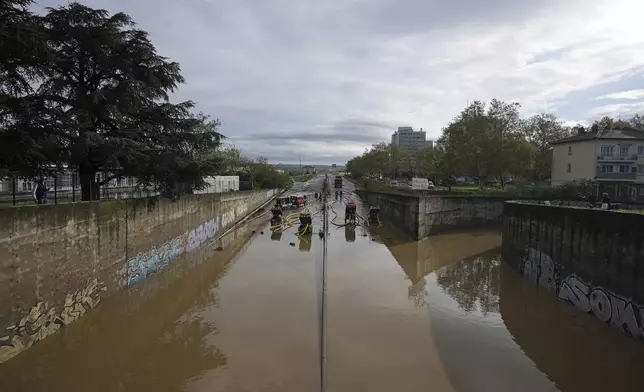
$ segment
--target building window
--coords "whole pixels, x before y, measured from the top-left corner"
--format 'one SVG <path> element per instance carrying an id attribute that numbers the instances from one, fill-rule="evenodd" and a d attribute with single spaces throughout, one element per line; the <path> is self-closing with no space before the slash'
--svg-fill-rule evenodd
<path id="1" fill-rule="evenodd" d="M 614 147 L 612 146 L 601 146 L 601 155 L 604 156 L 611 156 L 613 155 Z"/>
<path id="2" fill-rule="evenodd" d="M 602 173 L 612 173 L 613 171 L 613 165 L 601 165 L 600 168 Z"/>
<path id="3" fill-rule="evenodd" d="M 629 147 L 627 146 L 620 146 L 620 156 L 622 157 L 624 157 L 628 156 Z"/>
<path id="4" fill-rule="evenodd" d="M 640 196 L 644 195 L 644 187 L 639 187 L 639 194 Z"/>
<path id="5" fill-rule="evenodd" d="M 629 173 L 630 171 L 630 169 L 628 165 L 619 165 L 619 172 L 622 173 Z"/>
<path id="6" fill-rule="evenodd" d="M 644 155 L 644 146 L 638 146 L 638 155 Z"/>
<path id="7" fill-rule="evenodd" d="M 637 173 L 642 174 L 644 174 L 644 164 L 638 164 L 637 167 Z"/>
<path id="8" fill-rule="evenodd" d="M 569 162 L 567 165 L 567 172 L 570 173 L 571 171 L 571 165 Z"/>
<path id="9" fill-rule="evenodd" d="M 572 147 L 570 146 L 568 146 L 568 155 L 572 155 Z"/>

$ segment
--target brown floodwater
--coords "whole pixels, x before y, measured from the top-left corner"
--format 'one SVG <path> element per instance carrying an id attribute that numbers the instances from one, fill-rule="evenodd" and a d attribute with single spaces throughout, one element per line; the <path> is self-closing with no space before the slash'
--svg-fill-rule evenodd
<path id="1" fill-rule="evenodd" d="M 326 325 L 326 390 L 335 392 L 374 391 L 601 391 L 644 390 L 644 344 L 612 329 L 530 284 L 499 258 L 500 232 L 478 231 L 445 234 L 416 242 L 387 227 L 353 229 L 332 225 L 328 239 Z M 107 299 L 94 311 L 0 366 L 0 391 L 104 392 L 121 391 L 318 391 L 320 387 L 320 361 L 322 250 L 318 213 L 313 237 L 297 238 L 294 228 L 280 234 L 269 231 L 267 223 L 258 219 L 232 233 L 222 244 L 216 244 L 154 275 L 133 288 Z M 342 201 L 336 201 L 332 209 L 342 214 Z"/>

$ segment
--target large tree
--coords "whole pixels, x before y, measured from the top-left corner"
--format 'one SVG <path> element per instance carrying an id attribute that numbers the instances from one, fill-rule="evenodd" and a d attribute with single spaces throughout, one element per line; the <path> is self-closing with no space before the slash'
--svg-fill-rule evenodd
<path id="1" fill-rule="evenodd" d="M 40 32 L 37 18 L 28 10 L 31 0 L 5 0 L 0 2 L 0 179 L 12 175 L 18 175 L 24 173 L 27 166 L 34 168 L 42 167 L 46 159 L 36 147 L 35 142 L 28 131 L 21 133 L 11 129 L 17 121 L 16 113 L 27 111 L 34 113 L 33 106 L 25 97 L 33 91 L 33 85 L 38 77 L 43 76 L 41 67 L 45 46 Z M 28 176 L 35 174 L 38 170 L 31 170 Z"/>
<path id="2" fill-rule="evenodd" d="M 520 133 L 522 121 L 518 112 L 519 104 L 492 100 L 489 105 L 479 101 L 475 101 L 467 107 L 443 129 L 443 136 L 438 140 L 442 150 L 437 161 L 438 167 L 449 172 L 449 177 L 456 175 L 470 175 L 479 179 L 482 185 L 486 179 L 496 178 L 502 185 L 511 177 L 522 177 L 530 166 L 530 147 Z"/>
<path id="3" fill-rule="evenodd" d="M 24 94 L 32 91 L 31 81 L 39 75 L 39 66 L 43 48 L 42 40 L 38 33 L 38 25 L 35 17 L 27 8 L 34 2 L 31 0 L 2 0 L 0 4 L 0 97 L 5 98 Z M 0 100 L 0 104 L 5 102 Z"/>
<path id="4" fill-rule="evenodd" d="M 36 91 L 22 97 L 22 105 L 15 105 L 13 112 L 14 119 L 3 140 L 18 141 L 27 134 L 29 143 L 13 144 L 15 159 L 30 155 L 23 152 L 30 151 L 40 159 L 23 165 L 33 172 L 33 165 L 64 166 L 78 171 L 83 201 L 99 199 L 99 187 L 113 178 L 136 176 L 141 182 L 157 186 L 163 194 L 172 196 L 204 186 L 203 177 L 217 170 L 217 160 L 204 158 L 201 152 L 215 149 L 222 137 L 217 131 L 218 122 L 210 120 L 206 115 L 192 115 L 193 102 L 169 103 L 169 94 L 184 80 L 180 73 L 179 65 L 157 54 L 146 32 L 136 28 L 130 17 L 123 13 L 109 14 L 106 10 L 92 9 L 76 2 L 59 8 L 49 8 L 46 15 L 38 19 L 39 29 L 48 50 L 40 59 L 39 69 L 41 73 Z"/>
<path id="5" fill-rule="evenodd" d="M 537 181 L 541 181 L 550 177 L 552 165 L 552 143 L 558 140 L 571 136 L 571 130 L 562 123 L 554 114 L 548 113 L 541 113 L 528 118 L 525 122 L 522 131 L 526 140 L 532 145 L 532 180 Z"/>

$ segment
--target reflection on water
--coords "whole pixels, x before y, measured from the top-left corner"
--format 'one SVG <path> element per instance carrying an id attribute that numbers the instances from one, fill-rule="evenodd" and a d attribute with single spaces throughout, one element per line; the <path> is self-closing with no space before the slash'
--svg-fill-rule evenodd
<path id="1" fill-rule="evenodd" d="M 479 256 L 454 263 L 448 267 L 440 269 L 436 274 L 436 279 L 439 286 L 452 298 L 458 303 L 461 308 L 468 312 L 478 309 L 485 315 L 490 312 L 499 312 L 499 284 L 500 282 L 499 271 L 501 263 L 496 254 L 490 255 L 489 253 L 484 255 Z"/>
<path id="2" fill-rule="evenodd" d="M 500 250 L 494 250 L 447 265 L 426 277 L 427 303 L 432 322 L 432 332 L 453 386 L 459 391 L 537 391 L 550 390 L 573 391 L 644 390 L 644 375 L 640 368 L 644 363 L 644 345 L 606 327 L 591 316 L 583 313 L 544 290 L 527 281 L 507 264 L 500 261 Z"/>
<path id="3" fill-rule="evenodd" d="M 553 294 L 526 280 L 507 264 L 503 263 L 499 272 L 501 282 L 500 299 L 500 310 L 505 326 L 528 357 L 559 386 L 562 391 L 584 392 L 593 391 L 644 391 L 644 343 L 636 341 L 619 331 L 607 329 L 606 325 L 589 314 L 583 313 L 569 303 L 557 299 Z"/>
<path id="4" fill-rule="evenodd" d="M 556 390 L 554 385 L 523 353 L 520 347 L 515 343 L 505 327 L 499 310 L 500 282 L 499 272 L 502 267 L 499 258 L 499 250 L 494 250 L 457 261 L 443 267 L 427 277 L 428 294 L 428 309 L 432 324 L 432 333 L 438 347 L 439 354 L 454 388 L 458 391 L 508 391 L 541 391 Z"/>
<path id="5" fill-rule="evenodd" d="M 356 238 L 356 226 L 352 225 L 346 225 L 344 227 L 345 241 L 348 242 L 355 242 Z"/>
<path id="6" fill-rule="evenodd" d="M 302 235 L 304 236 L 299 236 L 299 246 L 298 248 L 300 252 L 310 252 L 311 250 L 312 240 L 312 236 L 310 235 Z"/>
<path id="7" fill-rule="evenodd" d="M 129 290 L 122 291 L 104 301 L 96 311 L 89 313 L 56 334 L 0 366 L 0 391 L 49 391 L 72 392 L 89 390 L 98 392 L 125 391 L 177 391 L 182 389 L 186 381 L 212 369 L 220 368 L 229 362 L 225 353 L 212 343 L 211 338 L 219 333 L 214 323 L 203 318 L 204 309 L 219 307 L 216 281 L 226 273 L 229 260 L 242 249 L 244 236 L 239 234 L 237 242 L 224 241 L 190 254 L 188 258 Z M 233 238 L 246 229 L 239 229 L 227 237 Z M 224 251 L 214 251 L 220 245 L 225 245 Z M 201 258 L 209 258 L 205 264 Z"/>
<path id="8" fill-rule="evenodd" d="M 271 231 L 271 240 L 276 241 L 280 241 L 281 238 L 283 233 L 281 230 L 274 229 L 272 230 Z"/>
<path id="9" fill-rule="evenodd" d="M 457 391 L 595 391 L 644 390 L 644 345 L 606 328 L 604 324 L 529 283 L 499 259 L 500 233 L 485 231 L 450 233 L 414 242 L 386 226 L 332 229 L 328 240 L 327 313 L 327 391 Z M 0 391 L 161 391 L 310 391 L 319 388 L 319 336 L 321 321 L 322 240 L 316 235 L 297 238 L 299 252 L 295 250 L 295 228 L 286 232 L 282 243 L 281 232 L 255 236 L 254 242 L 237 253 L 240 245 L 221 242 L 222 252 L 202 254 L 208 262 L 188 260 L 104 301 L 100 308 L 0 367 Z M 321 222 L 315 218 L 316 231 Z"/>

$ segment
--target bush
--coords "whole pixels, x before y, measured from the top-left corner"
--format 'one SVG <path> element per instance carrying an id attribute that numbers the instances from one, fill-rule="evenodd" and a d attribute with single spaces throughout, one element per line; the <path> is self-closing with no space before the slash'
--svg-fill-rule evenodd
<path id="1" fill-rule="evenodd" d="M 586 201 L 593 202 L 595 198 L 597 184 L 589 180 L 576 180 L 554 187 L 539 187 L 531 185 L 525 185 L 517 186 L 503 190 L 483 190 L 476 194 L 483 195 L 525 198 L 529 198 L 537 200 L 557 200 Z"/>

